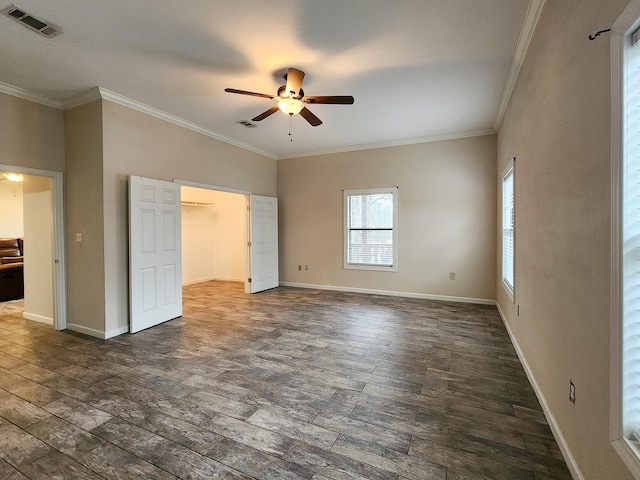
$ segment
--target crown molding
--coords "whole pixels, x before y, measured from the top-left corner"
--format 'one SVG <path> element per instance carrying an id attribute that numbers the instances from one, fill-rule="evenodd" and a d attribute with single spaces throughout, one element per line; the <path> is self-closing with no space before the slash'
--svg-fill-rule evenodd
<path id="1" fill-rule="evenodd" d="M 190 130 L 218 140 L 273 159 L 277 159 L 277 156 L 273 153 L 236 140 L 213 131 L 195 123 L 184 119 L 134 100 L 128 98 L 111 91 L 98 87 L 101 97 L 104 99 L 158 118 Z"/>
<path id="2" fill-rule="evenodd" d="M 155 108 L 100 87 L 94 87 L 80 93 L 59 101 L 7 84 L 0 82 L 0 92 L 16 97 L 21 98 L 58 109 L 71 109 L 100 99 L 107 100 L 169 122 L 182 127 L 221 141 L 272 159 L 278 159 L 276 154 L 227 137 L 202 126 Z"/>
<path id="3" fill-rule="evenodd" d="M 93 101 L 101 99 L 100 88 L 98 87 L 94 87 L 87 90 L 61 100 L 61 104 L 65 110 L 73 108 L 93 102 Z"/>
<path id="4" fill-rule="evenodd" d="M 64 108 L 73 108 L 100 99 L 106 100 L 149 115 L 218 140 L 273 159 L 277 159 L 277 156 L 273 153 L 238 141 L 220 134 L 195 123 L 129 98 L 101 87 L 95 87 L 88 90 L 63 101 Z"/>
<path id="5" fill-rule="evenodd" d="M 313 152 L 294 154 L 283 156 L 278 156 L 277 160 L 300 158 L 314 156 L 318 156 L 343 153 L 381 148 L 395 147 L 409 145 L 467 138 L 496 134 L 496 131 L 492 129 L 481 130 L 440 135 L 396 140 L 376 143 L 348 146 Z"/>
<path id="6" fill-rule="evenodd" d="M 32 92 L 1 82 L 0 83 L 0 93 L 3 93 L 30 101 L 53 108 L 59 109 L 63 109 L 61 102 L 51 99 L 39 94 Z"/>
<path id="7" fill-rule="evenodd" d="M 149 115 L 221 141 L 272 159 L 278 160 L 343 153 L 416 144 L 475 137 L 495 134 L 497 130 L 488 129 L 450 134 L 402 139 L 376 143 L 347 146 L 331 149 L 280 156 L 273 153 L 236 140 L 213 131 L 195 123 L 100 87 L 94 87 L 60 101 L 53 100 L 37 94 L 0 82 L 0 92 L 39 103 L 54 108 L 66 110 L 87 104 L 97 100 L 106 100 Z M 533 0 L 533 2 L 544 2 L 547 0 Z"/>
<path id="8" fill-rule="evenodd" d="M 527 52 L 544 8 L 546 4 L 546 0 L 531 0 L 525 18 L 512 59 L 509 72 L 500 101 L 494 126 L 494 130 L 498 131 L 500 127 L 515 86 Z"/>

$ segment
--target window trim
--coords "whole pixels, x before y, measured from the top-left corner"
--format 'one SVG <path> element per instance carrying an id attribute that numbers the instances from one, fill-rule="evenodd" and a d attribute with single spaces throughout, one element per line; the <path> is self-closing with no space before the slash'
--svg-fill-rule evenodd
<path id="1" fill-rule="evenodd" d="M 610 283 L 611 287 L 610 328 L 610 424 L 609 440 L 612 446 L 635 478 L 640 478 L 640 449 L 624 437 L 623 393 L 623 321 L 623 278 L 624 272 L 622 251 L 623 227 L 623 204 L 625 152 L 624 141 L 624 110 L 623 103 L 625 56 L 625 38 L 640 26 L 640 0 L 632 0 L 612 27 L 611 34 L 611 152 L 611 258 Z"/>
<path id="2" fill-rule="evenodd" d="M 515 220 L 516 216 L 515 209 L 515 196 L 516 192 L 515 185 L 515 157 L 510 157 L 507 165 L 503 172 L 502 177 L 501 189 L 502 195 L 502 206 L 500 210 L 501 214 L 501 240 L 502 244 L 501 267 L 501 283 L 511 302 L 515 302 L 515 281 L 516 277 L 515 264 L 516 238 L 515 231 Z M 512 193 L 513 201 L 512 207 L 513 209 L 513 259 L 512 270 L 513 284 L 510 284 L 505 277 L 504 267 L 505 261 L 505 237 L 504 218 L 505 200 L 504 196 L 505 186 L 505 180 L 510 174 L 513 179 Z"/>
<path id="3" fill-rule="evenodd" d="M 381 271 L 388 272 L 398 272 L 398 187 L 384 187 L 380 188 L 354 189 L 343 190 L 343 268 L 349 270 Z M 357 264 L 349 263 L 347 258 L 349 245 L 348 240 L 349 235 L 348 220 L 348 197 L 352 195 L 381 194 L 390 192 L 393 196 L 393 215 L 392 246 L 393 264 L 390 266 L 379 265 Z"/>

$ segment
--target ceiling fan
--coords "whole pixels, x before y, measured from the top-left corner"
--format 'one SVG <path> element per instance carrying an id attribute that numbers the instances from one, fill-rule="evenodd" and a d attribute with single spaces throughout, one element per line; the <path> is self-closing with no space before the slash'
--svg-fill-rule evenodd
<path id="1" fill-rule="evenodd" d="M 354 96 L 306 96 L 301 88 L 305 73 L 294 68 L 289 68 L 287 73 L 284 77 L 286 81 L 286 85 L 279 87 L 276 96 L 229 88 L 225 88 L 225 92 L 254 96 L 277 100 L 276 104 L 268 110 L 253 118 L 252 121 L 260 121 L 268 117 L 280 109 L 291 117 L 296 114 L 300 114 L 310 124 L 315 127 L 322 124 L 322 121 L 307 108 L 304 104 L 345 104 L 349 105 L 354 103 Z"/>

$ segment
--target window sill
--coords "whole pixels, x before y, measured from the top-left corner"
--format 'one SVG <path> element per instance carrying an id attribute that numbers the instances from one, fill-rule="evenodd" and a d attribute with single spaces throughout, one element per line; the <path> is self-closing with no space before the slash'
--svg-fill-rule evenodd
<path id="1" fill-rule="evenodd" d="M 640 449 L 638 446 L 637 442 L 632 442 L 626 439 L 623 438 L 612 441 L 612 446 L 636 480 L 640 480 Z"/>
<path id="2" fill-rule="evenodd" d="M 389 266 L 374 265 L 354 264 L 343 264 L 343 268 L 347 270 L 357 270 L 370 271 L 393 272 L 397 272 L 398 270 L 397 265 Z"/>
<path id="3" fill-rule="evenodd" d="M 515 303 L 514 289 L 503 280 L 502 282 L 502 286 L 512 303 Z"/>

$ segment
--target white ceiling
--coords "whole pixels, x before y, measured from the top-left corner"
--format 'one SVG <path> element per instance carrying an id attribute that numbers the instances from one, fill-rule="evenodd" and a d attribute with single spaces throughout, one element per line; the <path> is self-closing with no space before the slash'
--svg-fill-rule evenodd
<path id="1" fill-rule="evenodd" d="M 97 86 L 198 125 L 218 136 L 279 158 L 323 152 L 492 132 L 501 118 L 504 99 L 508 97 L 543 0 L 152 0 L 0 0 L 0 10 L 12 2 L 32 15 L 60 26 L 65 33 L 50 40 L 0 15 L 0 82 L 59 102 Z M 305 71 L 303 87 L 307 95 L 354 95 L 354 105 L 315 105 L 308 107 L 325 123 L 313 128 L 300 115 L 293 118 L 293 142 L 288 140 L 289 118 L 278 112 L 249 130 L 234 122 L 248 120 L 271 107 L 273 100 L 225 93 L 227 87 L 275 95 L 288 66 Z"/>

